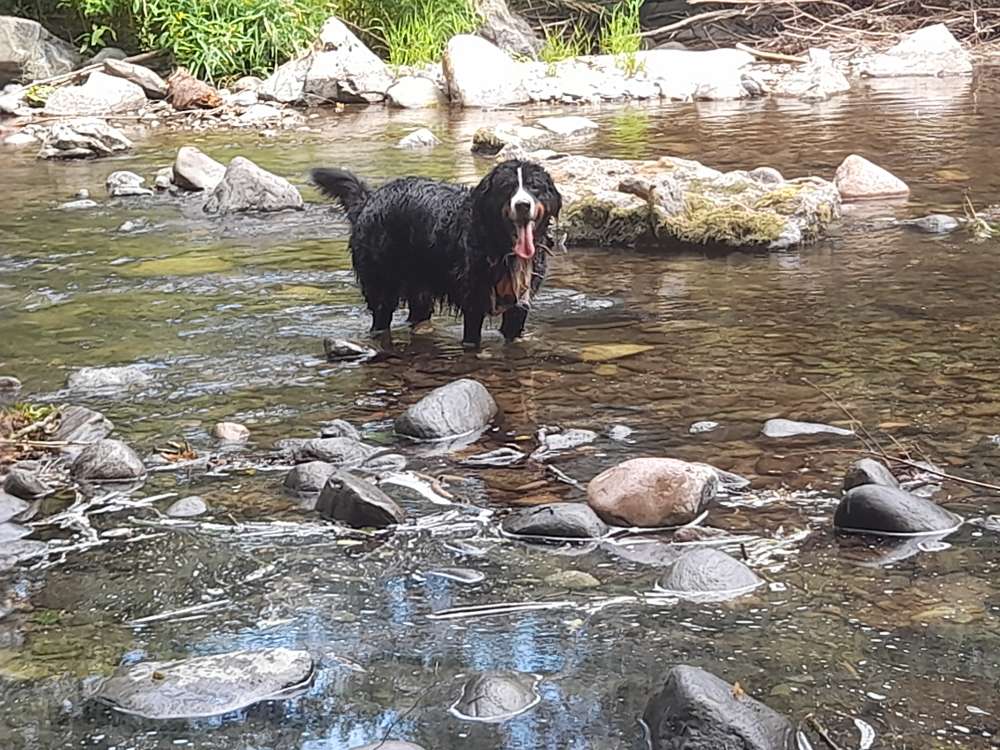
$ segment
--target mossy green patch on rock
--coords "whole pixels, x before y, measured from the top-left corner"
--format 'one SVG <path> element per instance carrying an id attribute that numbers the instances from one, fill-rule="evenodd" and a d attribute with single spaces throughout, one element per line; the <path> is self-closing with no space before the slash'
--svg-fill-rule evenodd
<path id="1" fill-rule="evenodd" d="M 652 234 L 647 201 L 636 196 L 620 192 L 600 191 L 567 201 L 558 225 L 580 244 L 589 243 L 601 245 L 624 246 L 633 245 Z"/>
<path id="2" fill-rule="evenodd" d="M 771 211 L 748 208 L 736 202 L 717 203 L 695 193 L 686 197 L 684 211 L 671 215 L 663 215 L 657 226 L 657 236 L 669 235 L 681 241 L 696 244 L 720 243 L 739 246 L 767 244 L 777 241 L 786 227 L 787 219 Z"/>

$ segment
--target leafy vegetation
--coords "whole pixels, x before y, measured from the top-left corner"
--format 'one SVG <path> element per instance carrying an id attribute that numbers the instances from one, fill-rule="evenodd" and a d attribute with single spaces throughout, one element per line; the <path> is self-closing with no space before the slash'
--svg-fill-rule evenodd
<path id="1" fill-rule="evenodd" d="M 619 65 L 626 74 L 631 76 L 640 71 L 642 66 L 637 54 L 642 47 L 640 11 L 644 0 L 621 0 L 606 13 L 599 34 L 599 46 L 602 53 L 617 56 Z"/>
<path id="2" fill-rule="evenodd" d="M 393 3 L 381 3 L 382 10 L 378 16 L 365 15 L 357 17 L 355 24 L 371 35 L 380 29 L 382 38 L 374 46 L 383 48 L 390 64 L 398 66 L 423 64 L 440 60 L 447 42 L 454 35 L 474 32 L 479 27 L 480 19 L 467 0 L 410 0 L 390 14 L 384 7 Z M 346 0 L 344 16 L 351 20 L 350 3 Z"/>
<path id="3" fill-rule="evenodd" d="M 563 26 L 556 28 L 546 28 L 544 34 L 544 44 L 539 54 L 539 59 L 543 62 L 551 64 L 587 54 L 590 50 L 592 42 L 585 28 L 577 23 L 570 26 Z"/>

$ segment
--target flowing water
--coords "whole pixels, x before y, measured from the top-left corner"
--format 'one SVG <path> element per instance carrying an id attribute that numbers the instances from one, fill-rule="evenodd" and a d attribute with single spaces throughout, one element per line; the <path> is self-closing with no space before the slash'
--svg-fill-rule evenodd
<path id="1" fill-rule="evenodd" d="M 813 713 L 844 748 L 980 748 L 1000 746 L 1000 550 L 996 531 L 969 523 L 942 543 L 877 546 L 830 531 L 840 477 L 858 443 L 840 438 L 782 441 L 760 437 L 761 423 L 772 416 L 845 424 L 845 414 L 811 384 L 824 388 L 867 425 L 946 469 L 987 483 L 1000 481 L 1000 243 L 921 234 L 881 220 L 960 211 L 965 189 L 978 206 L 999 200 L 1000 85 L 986 73 L 973 80 L 879 85 L 821 104 L 760 102 L 596 109 L 601 134 L 571 146 L 582 153 L 630 158 L 680 154 L 720 168 L 778 167 L 786 176 L 831 175 L 845 154 L 863 153 L 905 178 L 914 190 L 910 203 L 852 210 L 831 239 L 794 252 L 712 254 L 585 248 L 558 257 L 523 342 L 508 347 L 491 331 L 479 356 L 460 350 L 458 321 L 438 317 L 433 333 L 412 336 L 400 326 L 395 356 L 361 364 L 331 364 L 322 358 L 322 337 L 361 338 L 369 322 L 351 278 L 343 219 L 326 205 L 271 219 L 206 219 L 197 200 L 110 201 L 89 212 L 56 210 L 80 187 L 102 197 L 104 176 L 118 168 L 150 175 L 187 142 L 224 161 L 240 153 L 304 186 L 307 168 L 325 163 L 355 169 L 375 182 L 407 172 L 472 182 L 490 166 L 467 153 L 473 129 L 498 118 L 516 121 L 526 112 L 451 114 L 356 112 L 314 118 L 309 132 L 146 135 L 132 155 L 75 164 L 36 162 L 25 152 L 0 153 L 5 193 L 0 210 L 0 372 L 18 375 L 35 400 L 74 401 L 102 410 L 141 453 L 182 438 L 202 453 L 211 450 L 210 425 L 222 419 L 248 423 L 254 434 L 245 456 L 258 464 L 278 438 L 315 436 L 324 420 L 347 418 L 379 444 L 394 444 L 390 420 L 427 390 L 467 374 L 485 383 L 503 408 L 499 427 L 461 455 L 530 440 L 540 426 L 595 429 L 603 437 L 552 462 L 581 483 L 622 459 L 649 454 L 705 461 L 751 478 L 752 490 L 713 509 L 706 523 L 732 532 L 786 543 L 744 545 L 768 586 L 732 603 L 684 603 L 645 599 L 675 551 L 661 540 L 567 550 L 529 548 L 500 537 L 490 513 L 507 505 L 582 499 L 582 491 L 539 468 L 468 469 L 448 455 L 410 457 L 471 504 L 443 508 L 409 497 L 405 507 L 424 523 L 372 542 L 338 537 L 281 490 L 280 472 L 194 470 L 155 475 L 136 497 L 162 492 L 202 495 L 220 527 L 156 528 L 156 514 L 139 510 L 101 516 L 99 529 L 137 528 L 149 538 L 79 552 L 47 570 L 8 575 L 6 586 L 23 610 L 0 621 L 0 748 L 287 748 L 343 750 L 387 737 L 415 741 L 429 750 L 526 748 L 634 750 L 645 746 L 638 717 L 673 663 L 703 665 L 798 722 Z M 122 716 L 85 699 L 87 681 L 121 664 L 279 645 L 310 650 L 320 666 L 313 686 L 303 695 L 210 720 L 156 722 Z M 538 674 L 540 704 L 501 725 L 470 723 L 448 712 L 466 676 L 490 669 Z M 65 390 L 66 375 L 83 365 L 142 364 L 153 380 L 128 392 L 88 395 Z M 1000 513 L 998 496 L 947 484 L 935 498 L 970 519 Z M 571 601 L 562 609 L 441 620 L 432 615 L 466 604 Z M 427 124 L 445 141 L 430 154 L 398 151 L 392 144 L 410 128 Z M 585 570 L 601 583 L 569 592 L 553 573 Z M 472 568 L 486 577 L 472 584 L 426 574 L 444 567 Z M 599 361 L 597 344 L 643 346 L 634 356 Z M 129 627 L 132 620 L 208 603 L 208 609 Z M 115 231 L 124 221 L 142 217 L 153 225 L 145 234 Z M 294 533 L 261 533 L 273 521 L 296 522 Z M 625 441 L 605 437 L 616 424 L 633 430 Z M 719 422 L 714 431 L 691 434 L 692 422 Z"/>

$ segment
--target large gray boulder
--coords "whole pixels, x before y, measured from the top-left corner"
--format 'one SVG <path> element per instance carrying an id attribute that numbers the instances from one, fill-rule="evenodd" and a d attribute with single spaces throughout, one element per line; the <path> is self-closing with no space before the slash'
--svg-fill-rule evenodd
<path id="1" fill-rule="evenodd" d="M 390 104 L 399 108 L 412 109 L 442 107 L 448 105 L 448 99 L 445 93 L 435 81 L 423 76 L 406 76 L 399 79 L 388 88 L 386 95 Z"/>
<path id="2" fill-rule="evenodd" d="M 762 584 L 763 580 L 742 562 L 719 550 L 711 548 L 694 548 L 682 555 L 671 567 L 669 572 L 662 577 L 657 586 L 663 591 L 683 598 L 721 600 L 735 597 L 748 593 Z"/>
<path id="3" fill-rule="evenodd" d="M 278 67 L 260 86 L 257 91 L 258 95 L 262 100 L 275 101 L 288 104 L 297 104 L 304 103 L 305 89 L 305 82 L 311 63 L 311 56 L 307 55 L 287 62 Z"/>
<path id="4" fill-rule="evenodd" d="M 359 467 L 378 453 L 380 449 L 365 444 L 352 437 L 340 437 L 318 438 L 300 440 L 296 439 L 281 442 L 278 447 L 288 453 L 294 463 L 321 461 L 346 469 Z"/>
<path id="5" fill-rule="evenodd" d="M 64 74 L 70 72 L 80 64 L 80 55 L 75 47 L 50 33 L 38 22 L 13 16 L 0 16 L 0 88 L 9 83 L 19 81 L 28 82 Z"/>
<path id="6" fill-rule="evenodd" d="M 166 81 L 153 71 L 143 66 L 111 58 L 103 61 L 104 71 L 109 75 L 121 78 L 138 85 L 149 99 L 159 100 L 167 97 L 168 89 Z"/>
<path id="7" fill-rule="evenodd" d="M 184 146 L 179 149 L 172 168 L 172 183 L 183 189 L 197 191 L 213 191 L 225 177 L 226 169 L 224 165 L 208 156 L 199 149 L 192 146 Z"/>
<path id="8" fill-rule="evenodd" d="M 443 68 L 452 101 L 464 107 L 496 107 L 529 102 L 530 97 L 524 84 L 525 71 L 522 65 L 516 62 L 502 50 L 487 40 L 473 35 L 458 35 L 449 40 L 444 53 Z"/>
<path id="9" fill-rule="evenodd" d="M 292 209 L 299 210 L 303 208 L 303 199 L 298 190 L 285 179 L 266 171 L 244 157 L 235 157 L 230 163 L 223 178 L 208 197 L 204 206 L 204 212 L 221 215 L 244 212 L 273 212 Z"/>
<path id="10" fill-rule="evenodd" d="M 472 6 L 482 20 L 481 25 L 477 33 L 510 55 L 525 57 L 536 58 L 544 46 L 544 42 L 537 36 L 529 23 L 522 17 L 511 11 L 506 0 L 473 0 Z"/>
<path id="11" fill-rule="evenodd" d="M 314 672 L 314 663 L 308 652 L 276 648 L 256 651 L 242 651 L 167 662 L 144 662 L 119 668 L 99 686 L 94 697 L 117 711 L 151 719 L 189 719 L 215 716 L 233 712 L 262 701 L 279 699 L 309 684 Z"/>
<path id="12" fill-rule="evenodd" d="M 678 526 L 691 522 L 710 505 L 717 495 L 719 483 L 717 472 L 709 465 L 692 463 L 670 458 L 639 458 L 626 461 L 601 473 L 592 479 L 587 488 L 587 500 L 591 508 L 607 523 L 620 526 L 652 528 Z"/>
<path id="13" fill-rule="evenodd" d="M 109 436 L 114 428 L 114 424 L 101 413 L 83 406 L 71 405 L 61 408 L 59 424 L 52 436 L 52 440 L 65 442 L 69 444 L 63 449 L 63 453 L 75 456 L 84 448 L 81 444 L 95 443 Z"/>
<path id="14" fill-rule="evenodd" d="M 316 503 L 316 510 L 324 517 L 355 528 L 384 528 L 405 522 L 405 513 L 398 505 L 375 485 L 365 480 L 346 472 L 338 472 L 329 478 Z"/>
<path id="15" fill-rule="evenodd" d="M 834 525 L 841 530 L 861 533 L 918 534 L 954 529 L 961 525 L 963 518 L 937 505 L 931 501 L 894 487 L 875 484 L 863 484 L 846 492 L 835 512 Z"/>
<path id="16" fill-rule="evenodd" d="M 147 98 L 142 88 L 126 79 L 108 75 L 100 71 L 93 71 L 83 85 L 75 86 L 66 86 L 56 89 L 46 100 L 43 112 L 48 116 L 106 116 L 110 114 L 137 110 L 146 104 Z"/>
<path id="17" fill-rule="evenodd" d="M 650 750 L 793 750 L 796 746 L 794 728 L 787 719 L 716 676 L 700 668 L 685 665 L 672 667 L 661 690 L 648 703 L 643 718 L 649 732 Z"/>
<path id="18" fill-rule="evenodd" d="M 75 459 L 71 468 L 72 478 L 83 481 L 129 481 L 142 478 L 146 472 L 143 462 L 133 449 L 121 441 L 112 439 L 104 439 L 83 449 Z"/>
<path id="19" fill-rule="evenodd" d="M 544 160 L 564 199 L 559 228 L 566 232 L 568 245 L 592 244 L 616 246 L 642 244 L 671 248 L 686 245 L 783 248 L 818 240 L 840 212 L 840 195 L 832 183 L 813 177 L 775 182 L 772 173 L 737 171 L 723 173 L 694 161 L 672 157 L 641 161 L 564 156 Z"/>
<path id="20" fill-rule="evenodd" d="M 932 76 L 972 75 L 973 69 L 972 57 L 944 24 L 934 24 L 909 33 L 896 45 L 885 52 L 861 60 L 858 66 L 859 72 L 864 76 L 877 77 Z"/>
<path id="21" fill-rule="evenodd" d="M 498 410 L 496 403 L 486 388 L 476 380 L 460 379 L 432 391 L 395 420 L 395 433 L 419 440 L 440 440 L 468 435 L 486 428 Z"/>
<path id="22" fill-rule="evenodd" d="M 289 471 L 282 484 L 286 490 L 297 495 L 308 495 L 318 493 L 322 491 L 330 477 L 338 471 L 338 467 L 333 464 L 322 461 L 315 460 L 299 464 Z"/>
<path id="23" fill-rule="evenodd" d="M 102 157 L 129 150 L 133 147 L 132 142 L 118 129 L 99 119 L 93 118 L 78 118 L 55 123 L 46 129 L 42 137 L 43 143 L 39 157 L 45 159 L 65 159 Z"/>
<path id="24" fill-rule="evenodd" d="M 607 526 L 588 505 L 581 503 L 550 503 L 516 510 L 503 520 L 502 525 L 503 531 L 514 536 L 562 539 L 579 539 L 586 540 L 603 538 L 608 532 Z"/>

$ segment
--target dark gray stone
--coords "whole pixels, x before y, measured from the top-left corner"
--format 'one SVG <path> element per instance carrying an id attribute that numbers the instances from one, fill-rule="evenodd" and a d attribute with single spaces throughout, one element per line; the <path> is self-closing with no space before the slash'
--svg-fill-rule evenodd
<path id="1" fill-rule="evenodd" d="M 204 500 L 199 496 L 189 496 L 177 500 L 166 509 L 166 516 L 173 518 L 188 518 L 200 516 L 208 512 L 208 507 Z"/>
<path id="2" fill-rule="evenodd" d="M 487 389 L 477 381 L 469 379 L 461 379 L 434 390 L 404 412 L 395 422 L 395 430 L 398 434 L 421 440 L 438 440 L 462 436 L 477 432 L 487 427 L 497 412 L 497 405 Z"/>
<path id="3" fill-rule="evenodd" d="M 500 722 L 526 712 L 540 702 L 540 697 L 536 689 L 537 679 L 534 675 L 511 672 L 488 672 L 471 677 L 465 684 L 461 695 L 451 708 L 452 713 L 460 718 L 485 722 Z"/>
<path id="4" fill-rule="evenodd" d="M 323 517 L 357 528 L 385 528 L 405 521 L 405 513 L 398 505 L 375 485 L 346 472 L 340 472 L 330 477 L 317 500 L 316 509 Z"/>
<path id="5" fill-rule="evenodd" d="M 930 234 L 947 234 L 956 231 L 960 226 L 960 222 L 953 217 L 942 214 L 933 214 L 907 222 L 911 226 L 920 231 Z"/>
<path id="6" fill-rule="evenodd" d="M 882 462 L 869 458 L 864 458 L 855 462 L 848 468 L 843 481 L 843 487 L 845 491 L 864 485 L 878 485 L 899 489 L 899 482 L 889 469 Z"/>
<path id="7" fill-rule="evenodd" d="M 322 461 L 310 461 L 296 466 L 285 476 L 283 485 L 286 490 L 295 494 L 312 494 L 321 492 L 330 477 L 337 472 L 338 466 Z"/>
<path id="8" fill-rule="evenodd" d="M 336 419 L 321 425 L 320 434 L 322 438 L 343 437 L 349 438 L 359 442 L 363 438 L 359 432 L 355 427 L 345 420 L 341 419 Z"/>
<path id="9" fill-rule="evenodd" d="M 62 408 L 58 426 L 53 434 L 52 439 L 58 441 L 64 441 L 75 444 L 64 447 L 63 452 L 74 456 L 81 451 L 84 446 L 78 444 L 88 444 L 95 443 L 107 437 L 114 430 L 114 425 L 99 412 L 82 406 L 71 405 Z"/>
<path id="10" fill-rule="evenodd" d="M 519 536 L 547 537 L 581 539 L 601 539 L 609 532 L 607 526 L 586 503 L 553 503 L 516 510 L 502 521 L 502 528 L 507 533 Z"/>
<path id="11" fill-rule="evenodd" d="M 899 534 L 924 533 L 952 529 L 962 523 L 962 518 L 928 500 L 899 489 L 872 484 L 854 487 L 846 493 L 837 508 L 834 517 L 834 524 L 838 529 L 861 532 Z"/>
<path id="12" fill-rule="evenodd" d="M 693 549 L 683 554 L 672 566 L 668 573 L 661 578 L 658 585 L 666 592 L 682 594 L 715 594 L 736 596 L 746 593 L 760 585 L 762 581 L 753 571 L 742 562 L 719 550 L 705 547 Z"/>
<path id="13" fill-rule="evenodd" d="M 34 472 L 21 468 L 14 468 L 6 476 L 3 487 L 4 491 L 16 497 L 28 500 L 34 499 L 49 494 L 53 489 Z"/>
<path id="14" fill-rule="evenodd" d="M 118 711 L 150 719 L 186 719 L 215 716 L 230 713 L 262 701 L 283 698 L 296 689 L 308 686 L 314 672 L 314 663 L 308 652 L 276 648 L 256 651 L 242 651 L 167 662 L 144 662 L 119 668 L 99 686 L 94 697 Z"/>
<path id="15" fill-rule="evenodd" d="M 291 447 L 290 453 L 294 463 L 302 463 L 310 461 L 321 461 L 332 464 L 339 468 L 355 468 L 360 466 L 375 455 L 380 449 L 366 445 L 356 440 L 346 437 L 308 439 Z"/>
<path id="16" fill-rule="evenodd" d="M 145 476 L 146 471 L 142 461 L 132 448 L 120 441 L 111 439 L 104 439 L 87 447 L 79 453 L 72 465 L 71 472 L 75 479 L 87 481 L 126 481 L 138 479 Z"/>
<path id="17" fill-rule="evenodd" d="M 774 438 L 786 438 L 800 436 L 824 434 L 839 436 L 854 436 L 853 431 L 821 423 L 801 422 L 785 419 L 769 419 L 763 427 L 762 433 L 765 437 Z"/>
<path id="18" fill-rule="evenodd" d="M 647 705 L 643 718 L 649 730 L 651 750 L 792 750 L 795 746 L 795 730 L 788 720 L 765 705 L 735 689 L 731 684 L 700 668 L 683 665 L 671 669 L 661 691 L 652 697 Z"/>

